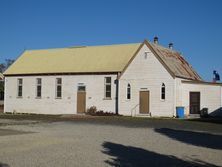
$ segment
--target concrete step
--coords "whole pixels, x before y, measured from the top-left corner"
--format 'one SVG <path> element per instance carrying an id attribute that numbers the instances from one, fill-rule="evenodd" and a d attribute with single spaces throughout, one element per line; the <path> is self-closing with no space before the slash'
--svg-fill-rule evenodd
<path id="1" fill-rule="evenodd" d="M 188 118 L 200 118 L 200 114 L 191 114 L 186 117 Z"/>
<path id="2" fill-rule="evenodd" d="M 149 114 L 137 114 L 133 117 L 151 117 L 151 115 Z"/>

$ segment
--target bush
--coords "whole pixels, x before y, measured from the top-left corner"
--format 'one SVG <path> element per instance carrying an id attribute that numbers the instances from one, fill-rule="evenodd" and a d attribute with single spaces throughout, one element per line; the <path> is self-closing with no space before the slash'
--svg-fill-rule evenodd
<path id="1" fill-rule="evenodd" d="M 94 116 L 113 116 L 118 114 L 110 112 L 105 112 L 102 110 L 97 110 L 96 106 L 91 106 L 93 107 L 88 108 L 86 114 Z"/>
<path id="2" fill-rule="evenodd" d="M 96 106 L 91 106 L 91 107 L 87 109 L 87 113 L 86 114 L 92 115 L 96 114 L 97 110 Z"/>

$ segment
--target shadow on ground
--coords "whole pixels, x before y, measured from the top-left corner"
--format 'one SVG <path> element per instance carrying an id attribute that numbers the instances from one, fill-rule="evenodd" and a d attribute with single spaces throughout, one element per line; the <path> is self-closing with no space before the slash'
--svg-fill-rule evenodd
<path id="1" fill-rule="evenodd" d="M 89 124 L 107 126 L 117 126 L 131 128 L 164 128 L 184 130 L 188 130 L 202 131 L 214 133 L 222 133 L 222 123 L 221 119 L 217 118 L 194 119 L 187 119 L 183 120 L 177 119 L 155 118 L 139 118 L 135 117 L 113 116 L 99 116 L 77 115 L 50 115 L 30 114 L 0 114 L 0 126 L 13 125 L 21 125 L 36 124 L 44 122 L 45 123 L 60 122 L 64 122 L 72 124 Z"/>
<path id="2" fill-rule="evenodd" d="M 222 135 L 216 135 L 207 133 L 197 132 L 188 131 L 182 130 L 177 130 L 166 128 L 158 128 L 160 129 L 155 129 L 155 132 L 157 132 L 170 138 L 181 142 L 197 146 L 209 148 L 214 149 L 222 149 Z"/>
<path id="3" fill-rule="evenodd" d="M 188 119 L 185 121 L 194 122 L 198 122 L 209 123 L 218 124 L 222 124 L 222 117 L 211 117 L 207 118 L 202 118 Z"/>
<path id="4" fill-rule="evenodd" d="M 16 135 L 20 135 L 25 134 L 34 133 L 36 132 L 28 132 L 15 130 L 7 129 L 0 129 L 0 136 Z"/>
<path id="5" fill-rule="evenodd" d="M 0 162 L 0 167 L 11 167 L 7 164 L 5 164 Z"/>
<path id="6" fill-rule="evenodd" d="M 149 167 L 147 166 L 154 167 L 164 166 L 167 167 L 172 166 L 193 167 L 191 166 L 200 167 L 216 167 L 215 165 L 204 162 L 199 160 L 195 160 L 193 159 L 190 161 L 186 161 L 170 155 L 165 155 L 157 153 L 140 148 L 129 146 L 108 142 L 104 142 L 103 145 L 104 149 L 103 153 L 113 157 L 110 159 L 105 161 L 108 165 L 113 166 L 121 166 L 136 167 L 140 166 L 141 167 Z"/>

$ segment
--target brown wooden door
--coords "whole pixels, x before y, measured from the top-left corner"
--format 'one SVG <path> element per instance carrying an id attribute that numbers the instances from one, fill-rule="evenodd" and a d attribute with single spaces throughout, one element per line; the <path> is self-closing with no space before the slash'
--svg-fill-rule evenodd
<path id="1" fill-rule="evenodd" d="M 200 114 L 200 92 L 190 92 L 190 114 Z"/>
<path id="2" fill-rule="evenodd" d="M 141 114 L 148 114 L 149 112 L 149 91 L 140 91 L 139 104 L 140 104 L 139 111 Z"/>
<path id="3" fill-rule="evenodd" d="M 78 91 L 77 94 L 77 113 L 85 113 L 86 109 L 86 92 L 84 91 Z"/>

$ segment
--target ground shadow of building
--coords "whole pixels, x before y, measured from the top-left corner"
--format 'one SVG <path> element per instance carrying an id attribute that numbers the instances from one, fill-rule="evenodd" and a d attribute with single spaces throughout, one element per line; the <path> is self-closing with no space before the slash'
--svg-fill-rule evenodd
<path id="1" fill-rule="evenodd" d="M 104 162 L 108 164 L 108 165 L 112 166 L 116 166 L 143 167 L 149 167 L 147 166 L 153 167 L 166 166 L 164 167 L 173 166 L 178 166 L 189 167 L 193 166 L 198 167 L 216 167 L 215 165 L 205 162 L 198 160 L 193 159 L 189 161 L 183 160 L 171 155 L 165 155 L 150 151 L 141 148 L 123 145 L 110 142 L 104 142 L 103 145 L 104 149 L 103 153 L 108 155 L 112 157 Z"/>

